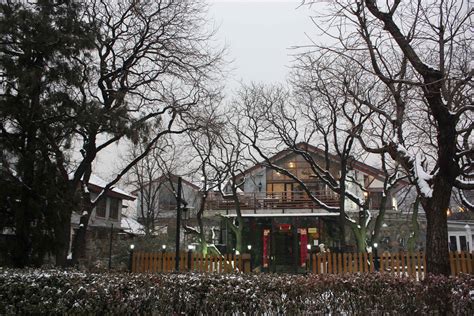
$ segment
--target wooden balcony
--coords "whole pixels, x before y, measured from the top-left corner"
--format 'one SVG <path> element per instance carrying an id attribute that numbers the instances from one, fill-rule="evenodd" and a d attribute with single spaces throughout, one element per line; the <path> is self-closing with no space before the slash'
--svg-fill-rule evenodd
<path id="1" fill-rule="evenodd" d="M 320 209 L 321 207 L 310 199 L 306 192 L 294 192 L 259 192 L 239 193 L 239 199 L 242 210 L 279 209 Z M 235 203 L 231 196 L 226 196 L 225 198 L 220 194 L 215 192 L 210 194 L 206 203 L 206 210 L 231 210 L 235 209 Z M 330 206 L 338 206 L 338 196 L 331 192 L 321 191 L 319 192 L 313 192 L 313 195 L 317 197 L 320 201 Z"/>

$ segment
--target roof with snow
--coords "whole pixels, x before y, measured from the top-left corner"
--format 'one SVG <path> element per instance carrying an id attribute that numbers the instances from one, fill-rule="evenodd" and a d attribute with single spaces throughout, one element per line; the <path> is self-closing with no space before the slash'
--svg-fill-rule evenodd
<path id="1" fill-rule="evenodd" d="M 98 193 L 102 191 L 107 185 L 108 183 L 107 181 L 97 176 L 98 175 L 91 174 L 89 180 L 88 185 L 88 189 L 93 192 Z M 108 196 L 132 201 L 136 199 L 136 196 L 133 195 L 121 189 L 114 186 L 112 186 L 106 194 Z M 74 176 L 71 174 L 69 175 L 70 179 Z"/>
<path id="2" fill-rule="evenodd" d="M 144 230 L 143 225 L 139 223 L 135 220 L 126 216 L 122 215 L 121 222 L 121 228 L 127 233 L 128 233 L 136 235 L 143 235 L 145 234 Z"/>

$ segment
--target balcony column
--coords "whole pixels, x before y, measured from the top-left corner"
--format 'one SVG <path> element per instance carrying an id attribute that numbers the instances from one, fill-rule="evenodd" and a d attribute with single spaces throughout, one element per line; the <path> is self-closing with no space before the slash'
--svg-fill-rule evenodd
<path id="1" fill-rule="evenodd" d="M 471 228 L 469 224 L 466 224 L 464 227 L 466 231 L 467 236 L 466 240 L 468 244 L 468 250 L 469 252 L 473 252 L 474 248 L 472 242 L 473 244 L 472 232 Z"/>

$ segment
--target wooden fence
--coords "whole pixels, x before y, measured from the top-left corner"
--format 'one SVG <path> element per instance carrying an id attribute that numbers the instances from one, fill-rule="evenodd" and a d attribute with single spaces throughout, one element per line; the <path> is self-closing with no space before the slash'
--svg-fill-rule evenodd
<path id="1" fill-rule="evenodd" d="M 384 273 L 388 273 L 399 276 L 407 276 L 419 279 L 424 278 L 425 257 L 423 252 L 416 252 L 414 253 L 385 253 L 380 256 L 375 256 L 371 253 L 324 253 L 312 256 L 310 263 L 311 272 L 317 274 L 337 274 L 346 273 L 371 272 L 378 271 Z"/>
<path id="2" fill-rule="evenodd" d="M 234 255 L 230 254 L 219 256 L 204 256 L 198 253 L 181 252 L 179 259 L 179 271 L 185 271 L 208 272 L 226 273 L 231 272 L 240 272 L 249 273 L 251 269 L 250 264 L 250 254 Z M 131 272 L 146 272 L 150 273 L 163 272 L 175 272 L 175 253 L 168 253 L 162 252 L 156 253 L 134 252 L 131 262 Z"/>
<path id="3" fill-rule="evenodd" d="M 370 253 L 327 253 L 313 254 L 308 257 L 307 268 L 308 272 L 319 274 L 335 274 L 364 272 L 368 273 L 377 271 L 394 275 L 415 278 L 419 280 L 424 278 L 426 261 L 424 252 L 405 253 L 384 253 L 377 257 Z M 249 254 L 235 255 L 230 254 L 219 256 L 203 256 L 197 253 L 182 252 L 179 257 L 179 267 L 181 271 L 214 272 L 218 273 L 239 272 L 247 273 L 251 271 L 251 259 Z M 131 272 L 147 272 L 151 273 L 162 272 L 175 272 L 175 253 L 166 253 L 162 252 L 156 253 L 134 252 L 131 262 Z M 460 273 L 474 274 L 474 254 L 467 252 L 450 252 L 451 275 L 456 275 Z"/>

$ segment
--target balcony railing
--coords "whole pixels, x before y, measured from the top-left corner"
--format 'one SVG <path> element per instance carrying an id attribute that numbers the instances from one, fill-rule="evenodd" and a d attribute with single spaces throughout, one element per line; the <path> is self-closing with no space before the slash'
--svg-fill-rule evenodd
<path id="1" fill-rule="evenodd" d="M 239 196 L 240 205 L 242 210 L 273 209 L 271 208 L 286 209 L 317 209 L 322 207 L 312 201 L 306 192 L 292 192 L 252 192 L 240 193 Z M 224 198 L 221 194 L 213 192 L 215 193 L 210 194 L 205 205 L 207 210 L 230 210 L 235 209 L 235 203 L 231 196 Z M 332 192 L 322 191 L 316 191 L 311 193 L 325 204 L 331 206 L 338 206 L 338 196 Z"/>

